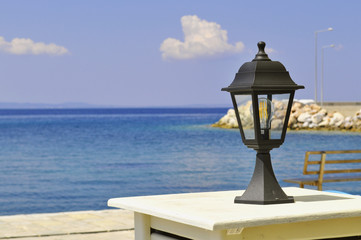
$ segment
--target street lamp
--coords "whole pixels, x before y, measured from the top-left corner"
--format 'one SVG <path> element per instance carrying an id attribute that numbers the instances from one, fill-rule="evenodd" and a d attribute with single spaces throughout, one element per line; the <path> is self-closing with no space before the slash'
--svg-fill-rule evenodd
<path id="1" fill-rule="evenodd" d="M 317 103 L 317 34 L 322 32 L 333 31 L 333 29 L 334 28 L 330 27 L 327 29 L 319 30 L 315 31 L 315 103 Z"/>
<path id="2" fill-rule="evenodd" d="M 270 155 L 270 150 L 279 147 L 284 141 L 295 90 L 300 89 L 305 87 L 293 82 L 285 68 L 280 62 L 270 60 L 264 50 L 265 46 L 265 42 L 259 42 L 258 45 L 259 50 L 252 62 L 246 62 L 241 66 L 232 83 L 227 87 L 221 90 L 230 92 L 238 123 L 243 142 L 247 147 L 252 148 L 257 151 L 255 169 L 251 180 L 247 189 L 242 196 L 237 196 L 233 202 L 237 203 L 260 204 L 269 204 L 290 203 L 295 202 L 293 198 L 286 195 L 280 186 L 276 178 L 272 167 Z"/>
<path id="3" fill-rule="evenodd" d="M 323 106 L 323 96 L 324 80 L 324 49 L 327 48 L 332 48 L 336 46 L 333 44 L 325 46 L 322 47 L 322 49 L 321 54 L 322 52 L 321 57 L 321 106 Z"/>

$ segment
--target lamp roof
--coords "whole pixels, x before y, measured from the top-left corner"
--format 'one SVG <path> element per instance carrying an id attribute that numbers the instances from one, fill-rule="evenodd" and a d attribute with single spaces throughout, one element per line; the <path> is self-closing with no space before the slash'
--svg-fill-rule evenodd
<path id="1" fill-rule="evenodd" d="M 288 72 L 281 62 L 276 61 L 272 61 L 265 52 L 265 43 L 261 41 L 258 45 L 259 50 L 252 62 L 247 62 L 243 64 L 240 68 L 233 81 L 228 87 L 222 89 L 222 91 L 235 92 L 264 91 L 274 91 L 295 90 L 299 89 L 304 88 L 304 86 L 296 84 L 291 78 Z"/>

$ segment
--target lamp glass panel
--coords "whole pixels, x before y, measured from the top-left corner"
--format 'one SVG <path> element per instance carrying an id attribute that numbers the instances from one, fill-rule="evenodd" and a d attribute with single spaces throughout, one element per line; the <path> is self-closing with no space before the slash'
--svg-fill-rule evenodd
<path id="1" fill-rule="evenodd" d="M 254 123 L 252 105 L 252 96 L 250 95 L 235 95 L 235 99 L 237 104 L 237 107 L 239 114 L 243 130 L 245 139 L 249 140 L 251 139 L 255 139 Z"/>
<path id="2" fill-rule="evenodd" d="M 270 139 L 281 139 L 283 127 L 285 123 L 285 120 L 288 106 L 290 97 L 290 96 L 289 92 L 285 94 L 272 94 L 273 114 L 271 119 L 270 132 Z"/>
<path id="3" fill-rule="evenodd" d="M 272 100 L 272 95 L 270 94 L 264 95 L 266 94 L 261 94 L 263 95 L 258 95 L 258 109 L 259 123 L 260 129 L 261 139 L 266 140 L 270 140 L 269 135 L 271 127 L 271 122 L 274 112 L 274 106 Z"/>

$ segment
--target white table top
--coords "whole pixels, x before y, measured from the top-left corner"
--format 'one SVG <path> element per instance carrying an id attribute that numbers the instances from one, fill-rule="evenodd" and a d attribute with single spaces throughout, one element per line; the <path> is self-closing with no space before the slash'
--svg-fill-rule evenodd
<path id="1" fill-rule="evenodd" d="M 267 205 L 237 204 L 233 203 L 235 196 L 242 195 L 243 191 L 233 191 L 211 192 L 179 194 L 148 196 L 117 198 L 109 199 L 108 206 L 126 209 L 181 223 L 198 227 L 209 230 L 217 230 L 286 223 L 317 220 L 336 218 L 341 218 L 361 216 L 361 197 L 359 196 L 324 192 L 313 190 L 292 187 L 283 189 L 287 195 L 295 197 L 296 203 Z"/>

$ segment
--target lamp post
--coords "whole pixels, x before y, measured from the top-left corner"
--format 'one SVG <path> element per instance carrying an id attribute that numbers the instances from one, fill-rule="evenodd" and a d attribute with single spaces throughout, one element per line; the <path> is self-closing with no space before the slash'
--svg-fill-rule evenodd
<path id="1" fill-rule="evenodd" d="M 325 46 L 322 47 L 321 56 L 321 106 L 323 106 L 323 96 L 324 80 L 324 49 L 327 48 L 332 48 L 336 46 L 333 44 Z"/>
<path id="2" fill-rule="evenodd" d="M 285 68 L 280 62 L 270 60 L 264 50 L 265 46 L 265 42 L 259 42 L 258 45 L 259 50 L 252 62 L 246 62 L 241 66 L 232 83 L 227 87 L 222 89 L 222 91 L 228 91 L 231 96 L 237 119 L 243 143 L 248 147 L 257 151 L 255 169 L 251 180 L 246 190 L 242 196 L 237 196 L 233 202 L 237 203 L 260 204 L 269 204 L 290 203 L 295 202 L 293 198 L 286 195 L 280 186 L 276 178 L 272 167 L 270 153 L 271 149 L 279 147 L 284 142 L 295 90 L 300 89 L 305 87 L 293 82 Z"/>
<path id="3" fill-rule="evenodd" d="M 329 29 L 319 30 L 315 31 L 315 103 L 317 103 L 317 34 L 322 32 L 333 31 L 333 28 L 331 27 L 327 28 Z"/>

